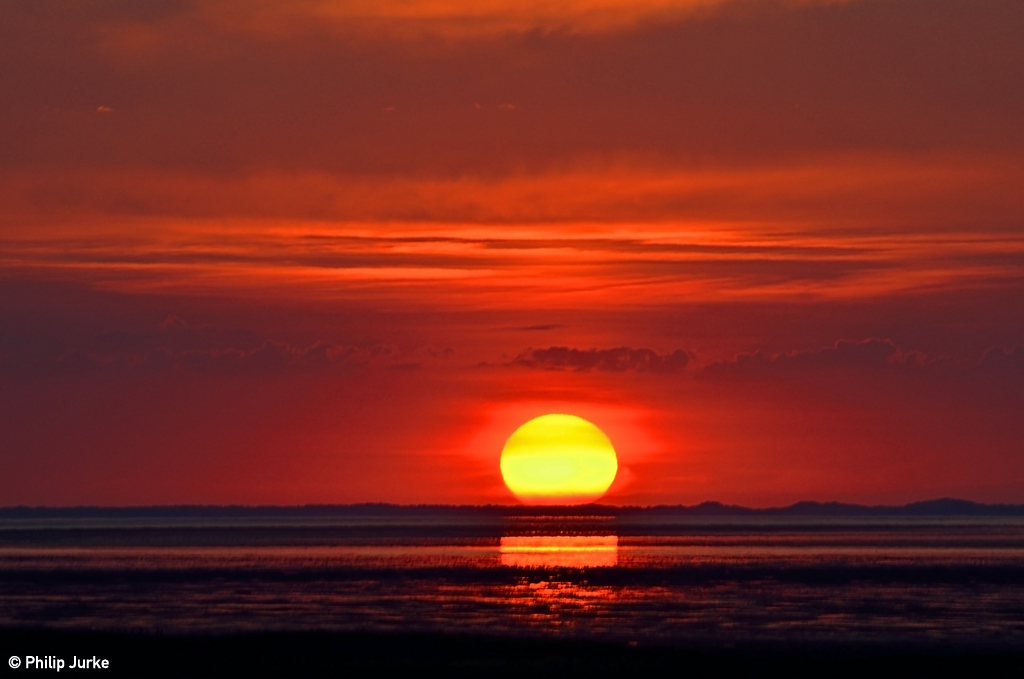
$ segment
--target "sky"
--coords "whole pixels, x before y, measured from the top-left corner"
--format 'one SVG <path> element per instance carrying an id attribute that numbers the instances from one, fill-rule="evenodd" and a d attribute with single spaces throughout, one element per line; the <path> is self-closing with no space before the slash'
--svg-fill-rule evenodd
<path id="1" fill-rule="evenodd" d="M 0 505 L 293 504 L 374 502 L 515 504 L 497 466 L 504 441 L 527 419 L 554 411 L 582 416 L 605 430 L 619 455 L 619 473 L 603 502 L 622 505 L 729 503 L 768 507 L 803 500 L 896 504 L 945 496 L 1024 504 L 1024 125 L 1024 3 L 1012 0 L 7 0 L 0 10 Z"/>

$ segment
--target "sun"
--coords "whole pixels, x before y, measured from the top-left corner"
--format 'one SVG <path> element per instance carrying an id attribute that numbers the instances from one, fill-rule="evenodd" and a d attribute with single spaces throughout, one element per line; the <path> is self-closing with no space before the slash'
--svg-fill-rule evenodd
<path id="1" fill-rule="evenodd" d="M 506 442 L 501 455 L 500 467 L 505 484 L 520 501 L 532 504 L 577 504 L 594 501 L 603 495 L 614 481 L 618 468 L 616 453 L 609 439 L 597 426 L 582 418 L 567 414 L 548 414 L 530 420 L 517 429 Z"/>

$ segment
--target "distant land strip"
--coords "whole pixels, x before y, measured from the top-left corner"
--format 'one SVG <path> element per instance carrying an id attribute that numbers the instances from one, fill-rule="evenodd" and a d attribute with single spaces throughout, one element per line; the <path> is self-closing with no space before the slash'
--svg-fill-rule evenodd
<path id="1" fill-rule="evenodd" d="M 109 507 L 95 506 L 52 507 L 38 506 L 18 506 L 0 507 L 0 519 L 59 518 L 127 518 L 312 517 L 457 517 L 606 516 L 610 518 L 755 516 L 774 517 L 916 517 L 955 516 L 1024 516 L 1024 504 L 987 504 L 952 498 L 941 498 L 897 506 L 881 505 L 872 506 L 834 502 L 801 501 L 785 507 L 751 508 L 710 501 L 694 505 L 618 506 L 598 504 L 566 506 L 450 505 L 403 505 L 383 503 L 367 503 L 340 505 L 264 506 L 224 505 L 178 505 Z"/>

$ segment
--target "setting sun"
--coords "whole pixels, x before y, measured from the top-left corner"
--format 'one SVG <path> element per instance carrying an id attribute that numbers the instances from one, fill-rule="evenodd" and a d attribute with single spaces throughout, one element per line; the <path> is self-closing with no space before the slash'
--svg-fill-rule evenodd
<path id="1" fill-rule="evenodd" d="M 618 467 L 616 453 L 608 437 L 595 425 L 580 417 L 566 414 L 549 414 L 532 419 L 518 428 L 506 442 L 502 452 L 500 465 L 503 478 L 508 487 L 517 498 L 524 502 L 569 504 L 593 501 L 605 493 L 615 479 Z"/>

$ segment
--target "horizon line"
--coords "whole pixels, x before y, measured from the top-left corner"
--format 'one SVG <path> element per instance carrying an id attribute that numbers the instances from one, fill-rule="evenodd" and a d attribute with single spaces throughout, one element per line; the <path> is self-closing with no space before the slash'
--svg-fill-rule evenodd
<path id="1" fill-rule="evenodd" d="M 928 509 L 955 508 L 981 510 L 1024 510 L 1024 503 L 987 503 L 947 496 L 899 504 L 865 504 L 832 500 L 802 500 L 786 505 L 755 507 L 709 500 L 694 504 L 675 504 L 621 505 L 598 503 L 567 505 L 554 504 L 538 505 L 486 503 L 482 504 L 415 503 L 409 504 L 370 501 L 351 503 L 261 504 L 205 504 L 191 503 L 136 505 L 0 505 L 0 513 L 15 511 L 73 511 L 94 510 L 124 512 L 134 511 L 187 510 L 238 510 L 247 511 L 270 510 L 329 510 L 360 509 L 418 510 L 431 509 L 456 510 L 496 510 L 531 513 L 548 511 L 583 510 L 611 511 L 690 510 L 711 509 L 749 513 L 766 513 L 804 509 L 827 509 L 881 511 L 895 511 L 915 508 Z"/>

